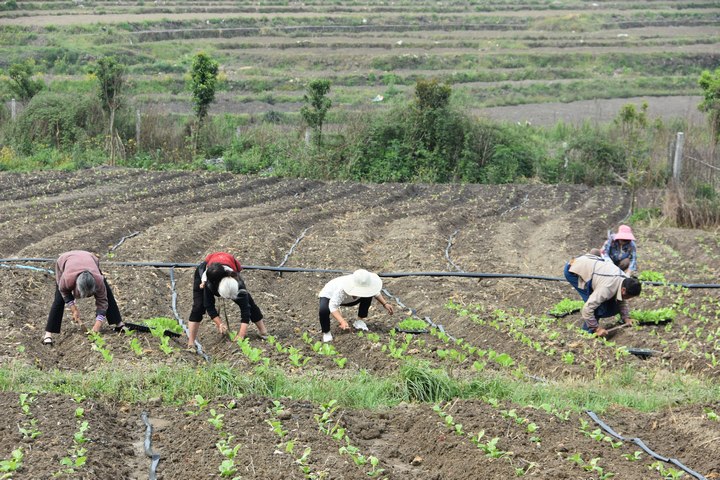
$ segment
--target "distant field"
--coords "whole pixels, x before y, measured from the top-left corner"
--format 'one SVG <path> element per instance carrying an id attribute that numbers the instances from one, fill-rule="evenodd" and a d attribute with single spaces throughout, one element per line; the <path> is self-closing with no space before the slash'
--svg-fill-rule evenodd
<path id="1" fill-rule="evenodd" d="M 436 78 L 452 83 L 456 102 L 467 110 L 515 121 L 545 104 L 563 104 L 549 117 L 532 116 L 537 123 L 561 120 L 575 122 L 592 113 L 583 102 L 592 101 L 596 111 L 615 109 L 619 99 L 646 98 L 659 117 L 700 118 L 691 104 L 700 93 L 696 80 L 702 70 L 720 66 L 720 7 L 714 1 L 582 2 L 529 1 L 522 3 L 496 0 L 491 2 L 325 2 L 203 2 L 17 1 L 17 9 L 0 11 L 0 67 L 6 68 L 12 63 L 31 57 L 54 89 L 75 92 L 90 91 L 85 68 L 101 55 L 115 54 L 127 65 L 131 86 L 129 95 L 138 109 L 152 108 L 182 114 L 191 110 L 183 79 L 193 55 L 203 49 L 221 62 L 224 88 L 211 112 L 236 114 L 249 118 L 272 111 L 291 116 L 299 110 L 307 80 L 327 77 L 332 83 L 333 121 L 338 122 L 353 112 L 406 101 L 418 78 Z"/>

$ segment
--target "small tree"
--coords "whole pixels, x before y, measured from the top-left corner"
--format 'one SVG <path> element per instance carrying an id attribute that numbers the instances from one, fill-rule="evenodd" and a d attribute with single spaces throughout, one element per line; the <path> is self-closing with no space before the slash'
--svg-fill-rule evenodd
<path id="1" fill-rule="evenodd" d="M 33 72 L 32 62 L 28 61 L 23 63 L 16 63 L 11 65 L 8 72 L 9 79 L 9 87 L 12 93 L 20 102 L 25 103 L 29 100 L 45 87 L 43 80 L 35 80 L 32 78 Z"/>
<path id="2" fill-rule="evenodd" d="M 329 92 L 330 88 L 330 81 L 317 79 L 310 82 L 307 87 L 307 92 L 304 96 L 304 100 L 306 104 L 302 107 L 300 112 L 303 118 L 310 128 L 312 128 L 315 134 L 315 141 L 318 146 L 322 145 L 322 127 L 324 123 L 327 113 L 333 102 L 326 96 Z"/>
<path id="3" fill-rule="evenodd" d="M 625 154 L 625 172 L 613 172 L 615 176 L 629 191 L 631 198 L 630 214 L 635 213 L 636 199 L 639 188 L 651 180 L 649 143 L 647 137 L 648 120 L 647 115 L 648 104 L 644 102 L 639 110 L 632 104 L 627 104 L 623 106 L 615 120 L 616 125 L 620 126 L 620 144 Z"/>
<path id="4" fill-rule="evenodd" d="M 707 71 L 703 71 L 699 79 L 699 85 L 703 90 L 704 100 L 699 104 L 699 109 L 707 113 L 712 135 L 713 143 L 716 144 L 720 141 L 720 66 L 713 72 Z"/>
<path id="5" fill-rule="evenodd" d="M 116 153 L 122 151 L 122 144 L 116 131 L 115 124 L 115 114 L 121 105 L 122 97 L 122 91 L 125 83 L 124 74 L 124 66 L 111 56 L 108 56 L 98 59 L 93 71 L 97 78 L 99 87 L 98 94 L 104 111 L 109 117 L 108 135 L 106 145 L 110 156 L 109 165 L 115 165 Z"/>
<path id="6" fill-rule="evenodd" d="M 209 106 L 214 100 L 218 82 L 219 64 L 207 54 L 203 52 L 199 52 L 195 56 L 192 63 L 190 75 L 190 87 L 192 94 L 197 123 L 193 135 L 193 151 L 197 150 L 199 132 L 208 113 Z"/>

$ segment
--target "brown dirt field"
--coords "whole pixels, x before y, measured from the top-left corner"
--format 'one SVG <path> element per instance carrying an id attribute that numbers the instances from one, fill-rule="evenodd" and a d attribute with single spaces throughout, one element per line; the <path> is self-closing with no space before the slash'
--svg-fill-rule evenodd
<path id="1" fill-rule="evenodd" d="M 252 177 L 203 172 L 159 172 L 103 168 L 72 173 L 53 172 L 26 174 L 0 173 L 0 258 L 51 258 L 76 247 L 98 253 L 126 321 L 137 322 L 156 316 L 173 317 L 169 269 L 119 266 L 112 262 L 157 262 L 198 263 L 210 251 L 228 250 L 249 266 L 278 266 L 287 255 L 286 267 L 352 270 L 361 266 L 377 272 L 453 272 L 458 268 L 470 272 L 561 276 L 565 260 L 603 242 L 607 228 L 614 228 L 627 212 L 629 198 L 619 189 L 563 185 L 377 185 Z M 555 320 L 544 313 L 562 297 L 576 298 L 566 282 L 506 278 L 386 277 L 384 285 L 398 314 L 391 318 L 374 306 L 368 323 L 376 338 L 335 330 L 334 348 L 348 362 L 340 369 L 334 358 L 316 353 L 310 346 L 320 336 L 316 294 L 333 273 L 278 273 L 246 268 L 244 276 L 277 343 L 295 348 L 310 361 L 303 368 L 293 365 L 287 354 L 260 340 L 251 326 L 249 340 L 270 363 L 289 374 L 336 378 L 358 370 L 382 377 L 395 374 L 402 362 L 388 354 L 391 341 L 405 341 L 392 330 L 408 309 L 443 326 L 448 335 L 476 348 L 508 354 L 527 381 L 593 380 L 598 363 L 609 370 L 632 366 L 643 372 L 685 371 L 700 378 L 717 378 L 720 370 L 706 359 L 718 343 L 692 334 L 698 329 L 715 330 L 720 312 L 716 289 L 679 292 L 674 302 L 664 287 L 648 287 L 634 307 L 650 309 L 685 303 L 671 327 L 639 326 L 623 332 L 607 345 L 578 335 L 579 314 Z M 111 405 L 97 397 L 77 403 L 67 396 L 37 392 L 30 408 L 42 436 L 24 441 L 17 428 L 30 420 L 21 412 L 17 393 L 2 392 L 0 402 L 7 416 L 0 424 L 1 459 L 20 444 L 25 452 L 24 467 L 13 478 L 48 478 L 59 470 L 80 421 L 73 413 L 80 404 L 89 423 L 88 464 L 71 478 L 145 478 L 150 464 L 141 447 L 145 429 L 139 414 L 147 410 L 154 426 L 153 447 L 161 456 L 159 479 L 217 478 L 222 457 L 215 445 L 225 435 L 234 435 L 231 445 L 242 444 L 236 458 L 242 478 L 304 478 L 297 461 L 306 447 L 312 448 L 306 463 L 317 478 L 368 478 L 369 466 L 356 466 L 337 441 L 318 429 L 319 404 L 282 398 L 281 414 L 267 397 L 238 397 L 236 408 L 228 408 L 231 398 L 212 399 L 208 406 L 167 407 L 158 401 L 140 405 Z M 467 432 L 458 436 L 428 404 L 404 404 L 382 411 L 333 410 L 332 417 L 365 456 L 376 455 L 387 479 L 511 478 L 519 467 L 531 478 L 590 478 L 566 457 L 580 452 L 585 462 L 597 457 L 603 468 L 626 480 L 648 478 L 649 457 L 631 463 L 621 456 L 639 449 L 629 441 L 615 449 L 582 433 L 579 428 L 586 415 L 551 413 L 534 406 L 461 399 L 443 407 Z M 41 271 L 0 267 L 0 359 L 34 365 L 41 370 L 89 372 L 104 361 L 81 329 L 66 318 L 53 348 L 40 343 L 54 286 L 53 276 Z M 716 425 L 703 414 L 702 406 L 680 406 L 651 414 L 611 407 L 600 417 L 626 437 L 640 437 L 657 453 L 676 458 L 707 476 L 720 474 Z M 640 268 L 663 272 L 669 281 L 716 282 L 720 275 L 717 233 L 653 226 L 637 226 Z M 206 365 L 201 356 L 182 350 L 185 338 L 171 339 L 172 353 L 163 353 L 156 338 L 138 333 L 144 353 L 140 358 L 129 348 L 129 337 L 103 331 L 115 370 L 149 371 L 161 365 Z M 486 371 L 510 374 L 502 364 L 466 351 L 466 358 L 443 357 L 455 345 L 437 334 L 411 336 L 406 354 L 468 379 L 476 375 L 472 358 L 485 362 Z M 233 343 L 215 333 L 206 318 L 198 338 L 213 362 L 223 361 L 252 376 L 254 367 Z M 177 268 L 175 272 L 179 316 L 185 321 L 191 306 L 192 268 Z M 505 459 L 488 458 L 469 439 L 480 432 L 514 454 Z M 650 348 L 663 353 L 645 360 L 617 354 L 620 346 Z M 288 454 L 267 422 L 275 418 L 297 446 Z M 223 433 L 208 422 L 211 408 L 224 415 Z M 223 309 L 233 329 L 239 326 L 238 311 L 230 304 Z M 79 301 L 85 323 L 91 321 L 92 301 Z M 140 231 L 108 255 L 122 236 Z M 658 205 L 658 195 L 648 195 L 643 205 Z M 530 421 L 538 426 L 536 440 L 526 429 Z M 469 312 L 459 312 L 445 306 L 450 300 Z M 53 268 L 51 263 L 25 263 L 28 267 Z M 570 352 L 576 360 L 570 365 L 559 357 Z M 720 412 L 720 402 L 703 406 Z"/>

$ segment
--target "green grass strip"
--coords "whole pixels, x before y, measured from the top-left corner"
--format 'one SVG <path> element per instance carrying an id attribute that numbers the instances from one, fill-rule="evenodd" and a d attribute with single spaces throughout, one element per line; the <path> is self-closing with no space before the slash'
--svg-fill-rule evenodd
<path id="1" fill-rule="evenodd" d="M 671 405 L 686 404 L 708 404 L 720 397 L 720 383 L 684 374 L 664 374 L 660 381 L 654 372 L 628 365 L 621 371 L 607 373 L 591 382 L 586 379 L 570 379 L 544 383 L 531 382 L 507 375 L 485 374 L 466 380 L 452 378 L 446 370 L 429 368 L 426 364 L 412 362 L 403 366 L 398 373 L 388 377 L 378 377 L 363 371 L 349 376 L 333 376 L 317 373 L 291 377 L 279 369 L 262 367 L 247 371 L 221 364 L 193 368 L 186 366 L 155 366 L 150 369 L 119 370 L 103 366 L 91 372 L 43 371 L 31 366 L 12 363 L 0 367 L 0 391 L 58 393 L 75 397 L 82 396 L 108 402 L 142 403 L 157 397 L 166 405 L 181 405 L 189 402 L 198 394 L 205 398 L 234 397 L 253 394 L 273 398 L 290 398 L 321 403 L 333 398 L 345 407 L 367 409 L 392 407 L 403 401 L 432 403 L 460 398 L 465 399 L 493 398 L 522 406 L 548 404 L 559 410 L 582 411 L 588 409 L 601 413 L 613 404 L 647 412 L 656 411 Z"/>

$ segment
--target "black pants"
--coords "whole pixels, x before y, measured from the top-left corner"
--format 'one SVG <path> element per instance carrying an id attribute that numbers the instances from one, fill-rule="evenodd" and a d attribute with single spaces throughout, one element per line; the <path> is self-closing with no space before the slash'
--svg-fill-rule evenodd
<path id="1" fill-rule="evenodd" d="M 60 333 L 61 325 L 64 312 L 65 304 L 64 300 L 56 283 L 55 297 L 51 307 L 45 331 L 56 334 Z M 110 324 L 117 325 L 122 322 L 122 317 L 111 289 L 106 279 L 103 279 L 107 294 L 108 304 L 108 309 L 106 313 L 107 320 Z"/>
<path id="2" fill-rule="evenodd" d="M 203 262 L 196 268 L 193 283 L 193 304 L 189 318 L 189 322 L 201 322 L 206 312 L 211 316 L 213 315 L 206 309 L 206 302 L 211 303 L 214 310 L 215 302 L 214 294 L 210 293 L 207 286 L 203 289 L 200 288 L 201 280 L 202 275 L 206 268 L 207 264 Z M 263 319 L 263 313 L 257 305 L 248 291 L 244 289 L 244 293 L 240 293 L 237 298 L 233 300 L 241 309 L 242 313 L 244 304 L 249 304 L 250 314 L 249 318 L 241 315 L 241 323 L 256 323 Z"/>
<path id="3" fill-rule="evenodd" d="M 319 303 L 319 316 L 322 332 L 326 333 L 330 332 L 330 314 L 329 305 L 330 299 L 328 298 L 321 297 Z M 358 313 L 358 318 L 362 319 L 367 318 L 369 310 L 373 297 L 361 297 L 349 303 L 343 304 L 340 306 L 353 306 L 359 304 Z"/>

